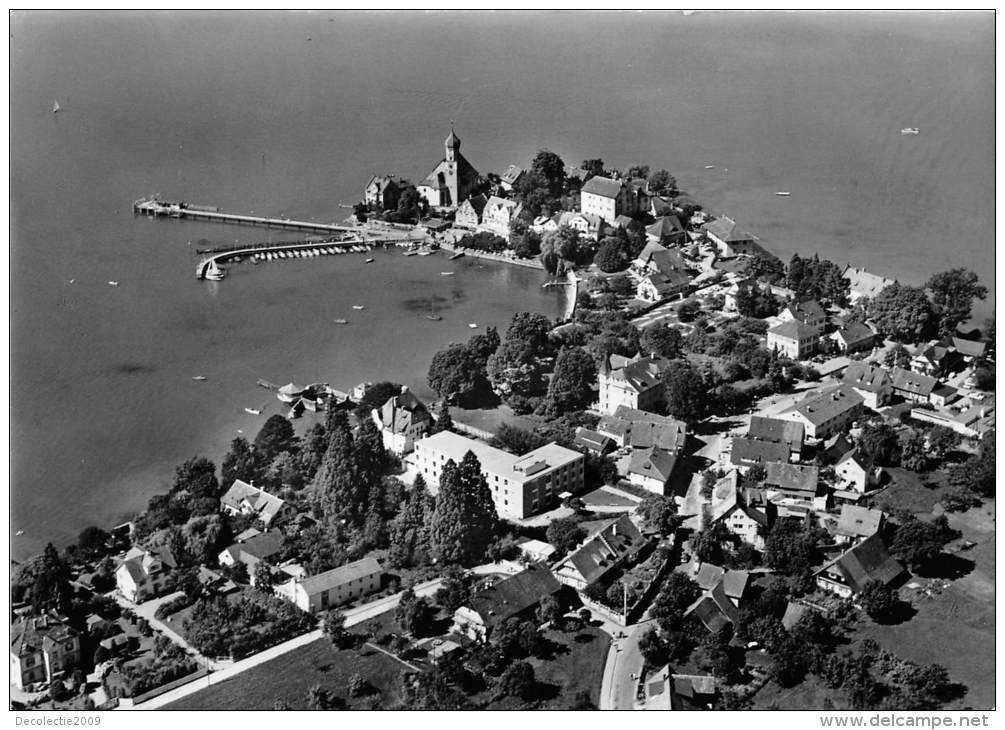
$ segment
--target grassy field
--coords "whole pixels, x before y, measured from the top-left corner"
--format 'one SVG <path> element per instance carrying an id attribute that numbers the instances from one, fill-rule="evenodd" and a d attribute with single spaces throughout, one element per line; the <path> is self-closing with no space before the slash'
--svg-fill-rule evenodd
<path id="1" fill-rule="evenodd" d="M 635 501 L 602 489 L 597 489 L 581 497 L 584 503 L 589 506 L 635 507 L 638 503 Z"/>
<path id="2" fill-rule="evenodd" d="M 311 686 L 320 685 L 346 701 L 346 709 L 370 709 L 376 701 L 380 708 L 391 708 L 400 701 L 398 682 L 404 666 L 386 655 L 376 652 L 361 652 L 354 650 L 336 650 L 326 638 L 315 642 L 246 671 L 226 682 L 212 686 L 169 705 L 164 709 L 173 710 L 271 710 L 279 699 L 291 709 L 298 710 L 316 709 L 310 706 L 308 695 Z M 376 689 L 373 694 L 360 698 L 349 698 L 346 688 L 347 679 L 357 671 Z"/>
<path id="3" fill-rule="evenodd" d="M 874 498 L 877 507 L 882 508 L 885 504 L 907 510 L 922 518 L 931 514 L 935 506 L 949 487 L 946 483 L 944 473 L 936 472 L 926 476 L 926 482 L 922 481 L 918 474 L 901 468 L 886 469 L 892 478 L 889 486 Z"/>

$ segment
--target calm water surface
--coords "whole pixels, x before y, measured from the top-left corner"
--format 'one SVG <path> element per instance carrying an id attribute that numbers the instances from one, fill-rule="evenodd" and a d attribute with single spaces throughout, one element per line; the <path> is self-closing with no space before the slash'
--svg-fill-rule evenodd
<path id="1" fill-rule="evenodd" d="M 482 172 L 526 163 L 540 147 L 552 148 L 571 164 L 595 155 L 620 168 L 639 161 L 668 169 L 711 210 L 732 215 L 781 256 L 814 251 L 917 284 L 938 270 L 961 264 L 985 273 L 992 295 L 981 314 L 993 307 L 993 16 L 675 15 L 260 14 L 251 15 L 15 13 L 11 29 L 12 496 L 15 558 L 142 507 L 150 495 L 165 488 L 176 463 L 198 452 L 218 461 L 238 428 L 250 436 L 279 403 L 254 382 L 321 379 L 346 388 L 363 379 L 395 378 L 421 390 L 431 353 L 472 333 L 466 322 L 503 325 L 515 310 L 562 311 L 561 292 L 541 289 L 537 271 L 380 253 L 372 266 L 352 256 L 238 267 L 219 285 L 194 281 L 195 242 L 258 241 L 283 235 L 263 230 L 132 218 L 129 202 L 150 193 L 242 211 L 339 220 L 374 171 L 421 178 L 440 158 L 450 119 L 455 119 L 465 155 Z M 425 320 L 431 297 L 445 320 Z M 268 410 L 256 419 L 242 410 L 266 402 Z M 906 125 L 923 129 L 917 137 L 899 135 Z"/>

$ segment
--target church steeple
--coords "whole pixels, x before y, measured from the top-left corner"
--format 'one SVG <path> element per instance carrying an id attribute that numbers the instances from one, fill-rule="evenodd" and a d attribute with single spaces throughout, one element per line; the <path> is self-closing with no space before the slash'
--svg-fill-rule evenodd
<path id="1" fill-rule="evenodd" d="M 453 128 L 454 124 L 452 119 L 451 122 L 451 130 L 450 134 L 445 141 L 445 150 L 446 160 L 452 162 L 456 162 L 456 156 L 460 149 L 461 141 L 456 135 Z"/>

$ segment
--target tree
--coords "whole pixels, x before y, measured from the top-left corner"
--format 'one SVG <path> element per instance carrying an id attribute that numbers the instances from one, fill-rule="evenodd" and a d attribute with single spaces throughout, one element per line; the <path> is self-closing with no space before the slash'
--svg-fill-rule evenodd
<path id="1" fill-rule="evenodd" d="M 230 447 L 221 464 L 221 477 L 224 485 L 231 485 L 238 479 L 248 482 L 253 482 L 259 478 L 258 462 L 250 444 L 242 435 L 232 440 Z"/>
<path id="2" fill-rule="evenodd" d="M 666 169 L 660 169 L 649 175 L 648 184 L 650 192 L 655 193 L 676 194 L 678 190 L 676 180 Z"/>
<path id="3" fill-rule="evenodd" d="M 466 345 L 454 344 L 438 352 L 432 357 L 426 381 L 440 397 L 447 401 L 455 401 L 459 403 L 466 403 L 485 388 L 486 378 L 484 363 L 480 363 L 476 355 Z"/>
<path id="4" fill-rule="evenodd" d="M 793 687 L 801 682 L 805 678 L 808 668 L 806 649 L 802 642 L 792 637 L 783 640 L 774 652 L 771 671 L 773 678 L 783 687 Z"/>
<path id="5" fill-rule="evenodd" d="M 701 376 L 693 367 L 683 360 L 676 360 L 670 362 L 664 376 L 664 385 L 668 411 L 673 416 L 690 424 L 700 421 L 707 413 L 708 406 L 707 389 Z"/>
<path id="6" fill-rule="evenodd" d="M 518 659 L 539 655 L 545 649 L 545 644 L 536 627 L 529 620 L 517 618 L 508 618 L 494 630 L 491 639 L 492 643 L 498 647 L 505 657 Z"/>
<path id="7" fill-rule="evenodd" d="M 592 387 L 597 375 L 596 367 L 590 355 L 581 348 L 575 347 L 561 350 L 556 359 L 554 373 L 548 388 L 546 403 L 547 412 L 554 417 L 570 412 L 585 409 L 593 399 L 593 391 Z"/>
<path id="8" fill-rule="evenodd" d="M 797 575 L 809 571 L 815 563 L 816 547 L 816 540 L 809 530 L 796 520 L 788 519 L 778 519 L 771 528 L 765 544 L 764 556 L 766 565 L 787 575 Z"/>
<path id="9" fill-rule="evenodd" d="M 685 610 L 701 595 L 701 591 L 696 583 L 687 576 L 681 573 L 673 572 L 667 579 L 652 606 L 651 613 L 665 631 L 679 631 L 683 624 Z"/>
<path id="10" fill-rule="evenodd" d="M 70 696 L 69 691 L 61 679 L 53 679 L 50 685 L 49 694 L 53 702 L 62 702 L 67 700 Z"/>
<path id="11" fill-rule="evenodd" d="M 449 407 L 446 397 L 440 401 L 434 424 L 433 424 L 431 431 L 433 434 L 445 431 L 451 431 L 453 427 L 452 417 L 450 413 Z"/>
<path id="12" fill-rule="evenodd" d="M 564 616 L 561 606 L 557 599 L 552 596 L 546 596 L 541 600 L 537 615 L 538 621 L 542 624 L 547 624 L 554 628 L 558 628 L 562 623 Z"/>
<path id="13" fill-rule="evenodd" d="M 882 336 L 899 342 L 916 343 L 927 339 L 935 329 L 936 322 L 931 303 L 923 289 L 896 283 L 892 283 L 879 292 L 869 305 L 869 315 Z"/>
<path id="14" fill-rule="evenodd" d="M 263 560 L 258 562 L 255 566 L 254 571 L 254 583 L 256 588 L 267 593 L 271 593 L 276 581 L 272 566 Z"/>
<path id="15" fill-rule="evenodd" d="M 984 497 L 993 497 L 995 493 L 995 472 L 994 433 L 992 430 L 984 439 L 978 453 L 970 456 L 964 463 L 953 466 L 949 472 L 949 481 L 955 486 Z"/>
<path id="16" fill-rule="evenodd" d="M 337 609 L 332 609 L 325 613 L 323 621 L 323 631 L 335 647 L 340 648 L 345 648 L 351 635 L 345 625 L 346 618 L 344 613 Z"/>
<path id="17" fill-rule="evenodd" d="M 900 463 L 909 470 L 919 472 L 925 471 L 932 465 L 929 450 L 926 445 L 924 436 L 920 432 L 912 430 L 903 437 L 900 442 Z"/>
<path id="18" fill-rule="evenodd" d="M 498 519 L 493 499 L 479 461 L 473 452 L 468 451 L 459 465 L 450 460 L 443 466 L 435 508 L 430 525 L 430 537 L 434 554 L 441 562 L 471 565 L 482 559 L 489 544 L 494 537 Z"/>
<path id="19" fill-rule="evenodd" d="M 557 197 L 562 194 L 566 178 L 565 165 L 562 159 L 556 154 L 546 149 L 542 149 L 537 154 L 532 162 L 528 177 L 540 176 L 546 183 L 552 196 Z"/>
<path id="20" fill-rule="evenodd" d="M 886 623 L 894 619 L 900 608 L 901 603 L 897 594 L 894 590 L 881 581 L 875 580 L 870 580 L 865 585 L 859 596 L 859 601 L 866 612 L 872 619 L 880 623 Z"/>
<path id="21" fill-rule="evenodd" d="M 594 257 L 594 262 L 600 270 L 609 273 L 625 270 L 628 266 L 629 260 L 618 239 L 609 237 L 602 242 Z"/>
<path id="22" fill-rule="evenodd" d="M 527 661 L 516 661 L 505 670 L 499 680 L 499 692 L 503 695 L 528 700 L 533 698 L 536 684 L 533 667 Z"/>
<path id="23" fill-rule="evenodd" d="M 344 518 L 354 522 L 361 521 L 365 512 L 369 487 L 356 464 L 354 439 L 350 430 L 348 419 L 344 411 L 337 411 L 326 426 L 329 437 L 329 445 L 315 478 L 313 489 L 323 516 L 330 524 Z"/>
<path id="24" fill-rule="evenodd" d="M 511 236 L 511 245 L 514 253 L 518 258 L 531 259 L 541 254 L 541 238 L 539 234 L 531 230 L 527 230 L 515 237 Z"/>
<path id="25" fill-rule="evenodd" d="M 416 596 L 411 585 L 401 593 L 401 597 L 395 611 L 395 619 L 404 631 L 418 638 L 426 635 L 431 628 L 433 612 L 425 598 Z"/>
<path id="26" fill-rule="evenodd" d="M 902 344 L 898 343 L 888 351 L 884 357 L 884 366 L 888 368 L 906 368 L 910 366 L 911 355 Z"/>
<path id="27" fill-rule="evenodd" d="M 562 553 L 568 553 L 575 549 L 586 536 L 586 532 L 575 519 L 566 517 L 552 520 L 546 531 L 546 540 Z"/>
<path id="28" fill-rule="evenodd" d="M 77 548 L 86 558 L 93 558 L 102 555 L 106 550 L 107 543 L 110 537 L 106 531 L 96 526 L 89 526 L 80 532 L 77 542 Z"/>
<path id="29" fill-rule="evenodd" d="M 604 176 L 605 174 L 604 161 L 599 158 L 593 158 L 582 161 L 580 168 L 584 173 L 584 180 L 594 176 Z"/>
<path id="30" fill-rule="evenodd" d="M 370 684 L 359 672 L 354 672 L 347 680 L 346 690 L 349 696 L 354 697 L 361 697 L 373 690 Z"/>
<path id="31" fill-rule="evenodd" d="M 328 689 L 324 688 L 320 685 L 312 685 L 308 691 L 308 701 L 310 706 L 316 710 L 327 710 L 332 708 L 335 703 L 335 699 L 332 693 Z"/>
<path id="32" fill-rule="evenodd" d="M 472 589 L 472 578 L 470 574 L 458 566 L 452 565 L 447 568 L 442 579 L 443 586 L 437 591 L 435 598 L 436 602 L 452 615 L 455 611 L 468 603 L 471 597 Z"/>
<path id="33" fill-rule="evenodd" d="M 722 522 L 716 522 L 691 536 L 691 546 L 693 554 L 701 561 L 719 565 L 723 562 L 725 553 L 722 544 L 728 533 Z"/>
<path id="34" fill-rule="evenodd" d="M 935 274 L 926 282 L 925 287 L 932 292 L 932 303 L 940 335 L 955 335 L 957 325 L 970 318 L 973 299 L 985 300 L 988 291 L 986 287 L 978 283 L 979 279 L 977 274 L 964 268 L 957 268 Z"/>
<path id="35" fill-rule="evenodd" d="M 896 466 L 900 463 L 901 449 L 898 434 L 893 427 L 883 422 L 876 424 L 869 422 L 863 427 L 858 442 L 860 452 L 867 460 L 871 459 L 877 466 Z"/>
<path id="36" fill-rule="evenodd" d="M 929 431 L 928 438 L 928 447 L 934 458 L 940 460 L 944 459 L 947 455 L 957 448 L 962 440 L 960 434 L 945 426 L 937 425 Z"/>
<path id="37" fill-rule="evenodd" d="M 174 483 L 171 490 L 172 494 L 186 492 L 192 501 L 201 498 L 218 499 L 221 495 L 219 483 L 216 477 L 215 465 L 209 460 L 204 457 L 193 457 L 176 468 Z"/>
<path id="38" fill-rule="evenodd" d="M 428 526 L 435 508 L 435 502 L 427 490 L 424 478 L 419 474 L 416 478 L 410 493 L 408 502 L 402 508 L 391 524 L 389 560 L 393 566 L 402 567 L 425 564 L 430 559 L 429 530 Z"/>
<path id="39" fill-rule="evenodd" d="M 304 481 L 301 461 L 291 452 L 285 451 L 279 453 L 265 469 L 264 478 L 267 484 L 276 489 L 288 488 L 298 490 L 303 487 Z"/>
<path id="40" fill-rule="evenodd" d="M 892 554 L 906 562 L 914 572 L 935 560 L 940 555 L 945 544 L 959 537 L 960 533 L 950 528 L 944 514 L 930 522 L 925 521 L 912 517 L 898 526 L 890 548 Z"/>
<path id="41" fill-rule="evenodd" d="M 254 450 L 260 464 L 269 464 L 280 453 L 287 451 L 295 451 L 297 442 L 296 436 L 291 421 L 279 414 L 274 414 L 268 418 L 256 436 L 254 443 Z"/>
<path id="42" fill-rule="evenodd" d="M 71 575 L 69 567 L 61 557 L 52 543 L 48 543 L 44 549 L 36 570 L 31 591 L 31 600 L 33 609 L 37 613 L 53 610 L 63 614 L 68 613 L 73 592 L 70 582 Z"/>
<path id="43" fill-rule="evenodd" d="M 314 478 L 327 449 L 328 438 L 324 423 L 316 423 L 305 435 L 300 445 L 298 456 L 302 478 L 308 482 Z"/>
<path id="44" fill-rule="evenodd" d="M 664 535 L 672 534 L 681 524 L 677 514 L 676 502 L 661 495 L 653 495 L 645 498 L 638 506 L 637 510 L 647 531 L 654 531 Z"/>
<path id="45" fill-rule="evenodd" d="M 657 668 L 669 663 L 669 649 L 666 643 L 655 626 L 650 626 L 640 637 L 638 643 L 638 648 L 644 659 L 647 667 L 652 668 Z"/>
<path id="46" fill-rule="evenodd" d="M 640 342 L 644 353 L 661 357 L 672 360 L 681 358 L 684 354 L 684 338 L 679 330 L 664 323 L 657 323 L 641 331 Z"/>

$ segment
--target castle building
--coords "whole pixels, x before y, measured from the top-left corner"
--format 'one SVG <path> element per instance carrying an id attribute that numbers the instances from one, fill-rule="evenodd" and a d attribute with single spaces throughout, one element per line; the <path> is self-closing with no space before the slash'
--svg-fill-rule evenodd
<path id="1" fill-rule="evenodd" d="M 468 198 L 477 184 L 479 174 L 460 152 L 461 141 L 451 128 L 451 132 L 445 141 L 445 158 L 439 162 L 429 174 L 417 187 L 417 191 L 432 207 L 455 208 Z"/>

